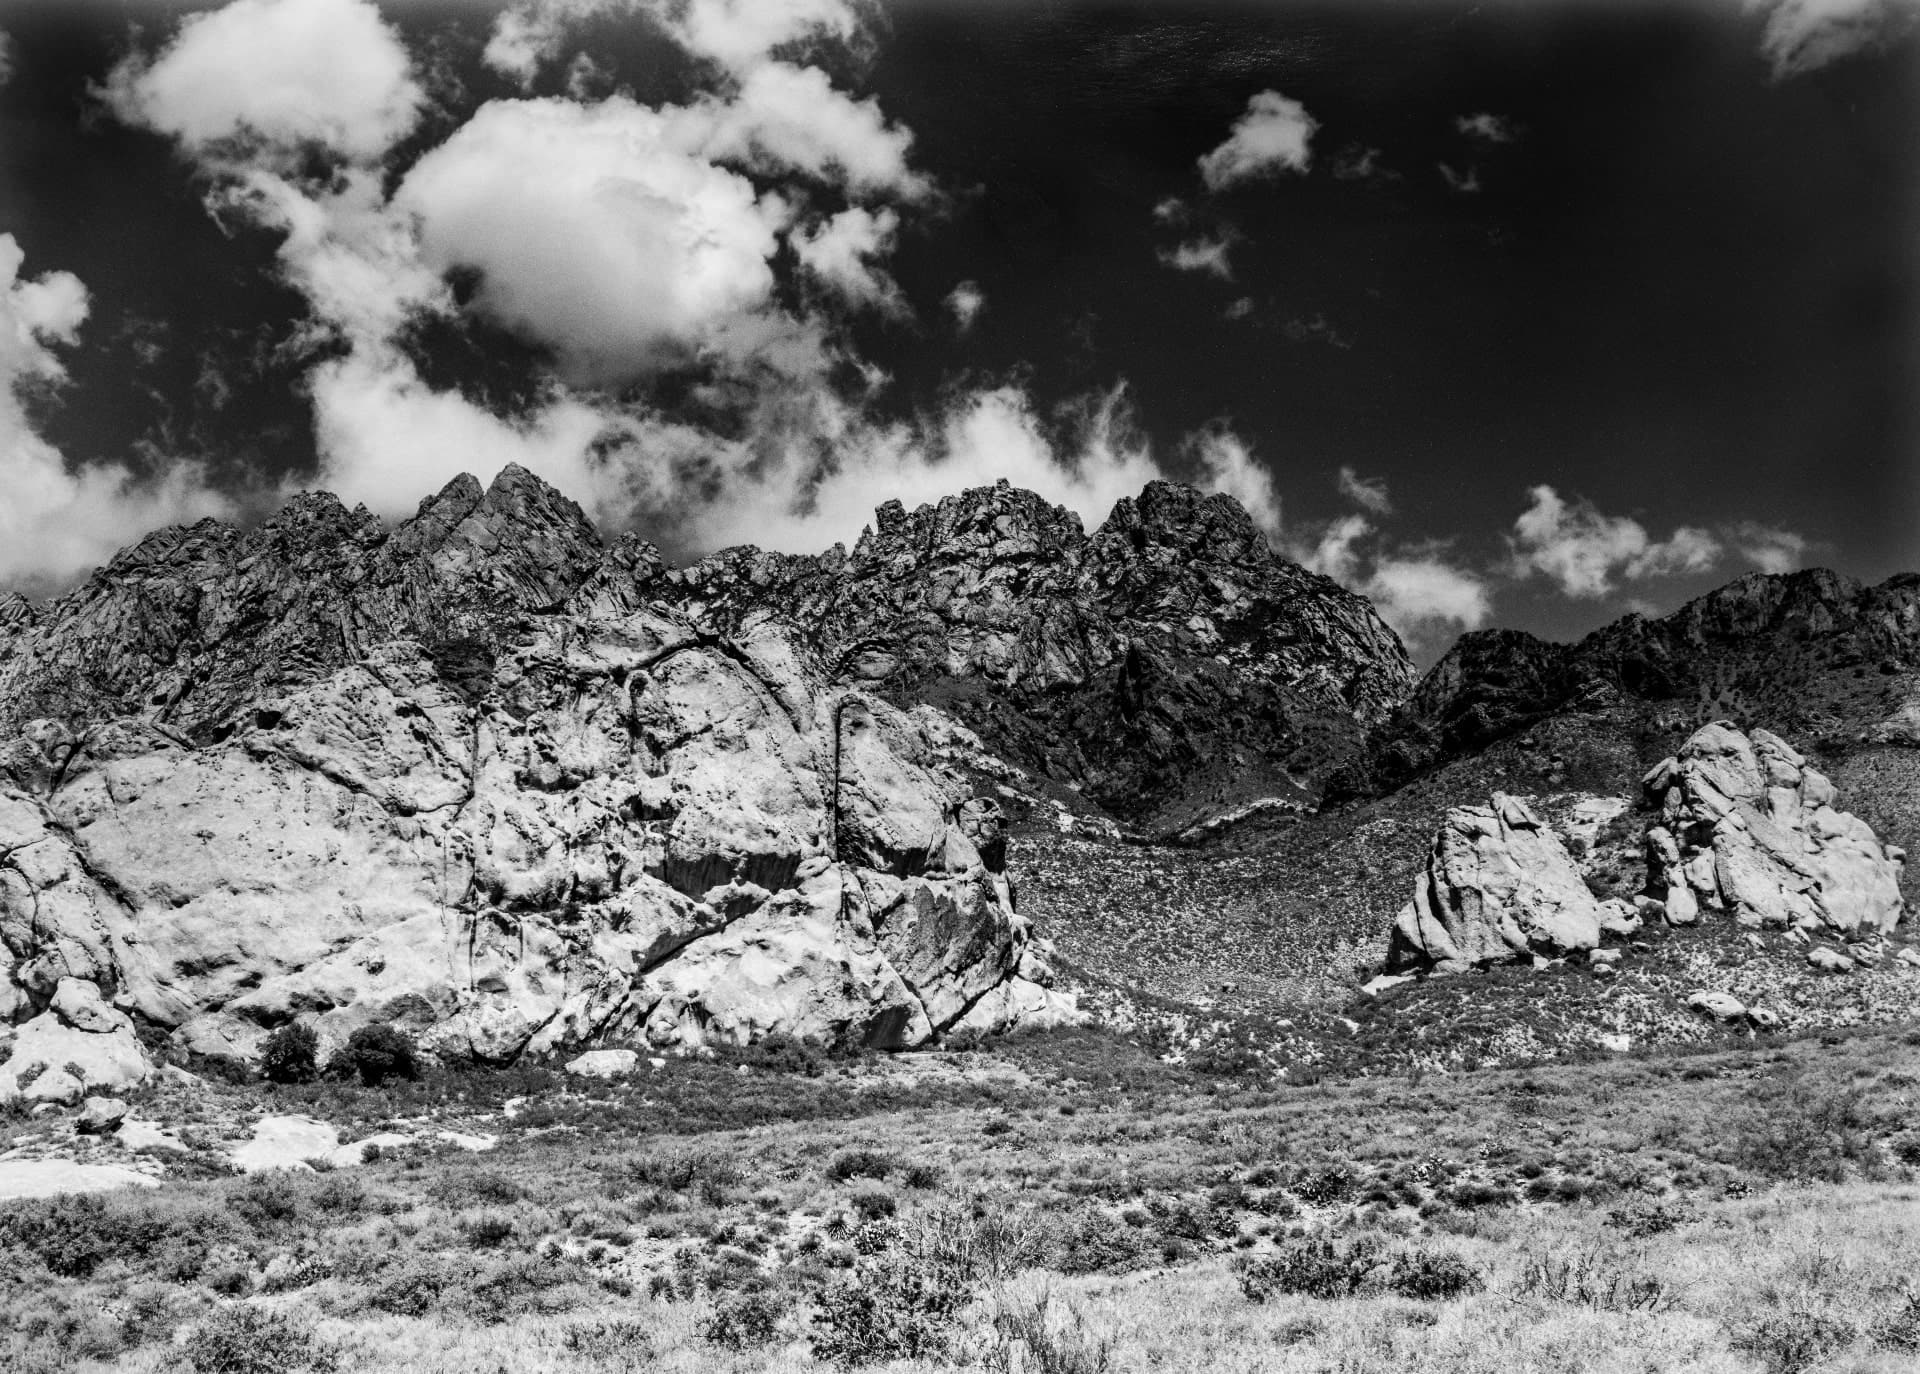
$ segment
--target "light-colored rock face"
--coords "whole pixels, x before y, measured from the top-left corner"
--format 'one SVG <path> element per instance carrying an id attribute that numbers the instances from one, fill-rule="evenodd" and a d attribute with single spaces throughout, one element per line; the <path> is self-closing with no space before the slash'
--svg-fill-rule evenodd
<path id="1" fill-rule="evenodd" d="M 118 1091 L 138 1086 L 151 1076 L 152 1068 L 138 1041 L 130 1017 L 104 1003 L 95 983 L 80 978 L 60 977 L 45 1010 L 18 1026 L 11 1042 L 11 1054 L 0 1068 L 0 1100 L 20 1096 L 39 1101 L 77 1103 L 91 1091 Z"/>
<path id="2" fill-rule="evenodd" d="M 1744 926 L 1832 930 L 1844 934 L 1891 931 L 1903 913 L 1899 884 L 1905 854 L 1896 847 L 1882 844 L 1861 819 L 1836 809 L 1833 785 L 1787 743 L 1763 729 L 1748 735 L 1721 721 L 1695 732 L 1677 755 L 1658 764 L 1643 780 L 1647 798 L 1661 813 L 1647 837 L 1649 867 L 1656 890 L 1663 889 L 1667 920 L 1676 925 L 1692 924 L 1705 912 L 1726 912 Z"/>
<path id="3" fill-rule="evenodd" d="M 1464 807 L 1451 809 L 1416 884 L 1413 898 L 1399 914 L 1390 939 L 1388 969 L 1432 969 L 1445 973 L 1531 955 L 1557 956 L 1593 950 L 1599 943 L 1602 926 L 1608 915 L 1585 885 L 1561 839 L 1522 800 L 1496 793 L 1491 807 Z"/>
<path id="4" fill-rule="evenodd" d="M 0 789 L 0 973 L 14 1020 L 29 1015 L 0 1083 L 47 1024 L 67 1039 L 134 1044 L 126 1013 L 69 989 L 98 989 L 202 1052 L 250 1057 L 269 1029 L 296 1017 L 315 1026 L 327 1054 L 360 1024 L 393 1020 L 440 1054 L 498 1060 L 621 1036 L 665 1046 L 744 1040 L 769 1031 L 890 1045 L 918 1044 L 993 1002 L 994 989 L 1043 968 L 999 870 L 997 813 L 935 756 L 912 718 L 858 689 L 830 685 L 803 652 L 770 627 L 723 641 L 670 614 L 638 611 L 609 617 L 558 616 L 492 665 L 487 692 L 470 706 L 411 641 L 379 644 L 315 684 L 255 704 L 230 738 L 198 749 L 131 721 L 100 729 L 61 763 L 57 785 Z M 1046 1010 L 1060 999 L 1037 985 L 1010 1013 Z"/>

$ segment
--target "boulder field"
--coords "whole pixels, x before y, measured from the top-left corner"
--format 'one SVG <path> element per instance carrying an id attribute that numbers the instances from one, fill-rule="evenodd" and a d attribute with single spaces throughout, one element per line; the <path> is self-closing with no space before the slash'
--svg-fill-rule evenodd
<path id="1" fill-rule="evenodd" d="M 1890 933 L 1902 917 L 1903 850 L 1881 842 L 1860 818 L 1837 810 L 1835 787 L 1788 744 L 1764 729 L 1747 733 L 1717 721 L 1696 731 L 1676 754 L 1651 769 L 1642 782 L 1644 804 L 1652 813 L 1645 838 L 1650 883 L 1631 911 L 1620 900 L 1602 902 L 1589 891 L 1564 843 L 1522 800 L 1496 793 L 1491 806 L 1451 809 L 1389 937 L 1388 970 L 1450 973 L 1517 958 L 1592 955 L 1605 933 L 1630 934 L 1645 913 L 1677 926 L 1693 925 L 1706 913 L 1723 914 L 1740 924 L 1848 938 Z"/>

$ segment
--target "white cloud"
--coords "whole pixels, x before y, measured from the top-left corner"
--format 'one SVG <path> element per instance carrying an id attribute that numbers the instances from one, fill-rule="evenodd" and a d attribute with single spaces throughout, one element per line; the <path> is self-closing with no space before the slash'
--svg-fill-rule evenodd
<path id="1" fill-rule="evenodd" d="M 224 8 L 188 17 L 157 57 L 130 56 L 110 75 L 106 96 L 123 119 L 175 137 L 196 156 L 219 157 L 229 144 L 245 145 L 249 153 L 289 159 L 304 147 L 319 146 L 356 161 L 376 161 L 415 126 L 424 96 L 402 42 L 370 0 L 234 0 Z"/>
<path id="2" fill-rule="evenodd" d="M 1256 307 L 1256 303 L 1252 297 L 1244 296 L 1231 301 L 1223 310 L 1223 317 L 1229 320 L 1240 320 L 1251 316 Z"/>
<path id="3" fill-rule="evenodd" d="M 771 259 L 789 212 L 779 199 L 759 195 L 751 182 L 688 151 L 684 132 L 671 117 L 619 97 L 587 108 L 562 100 L 492 102 L 411 169 L 394 198 L 399 209 L 418 218 L 423 259 L 438 272 L 468 267 L 484 274 L 473 307 L 496 322 L 558 350 L 567 376 L 593 383 L 626 379 L 753 336 L 774 295 Z"/>
<path id="4" fill-rule="evenodd" d="M 1419 556 L 1387 556 L 1378 562 L 1360 588 L 1387 622 L 1408 641 L 1421 642 L 1456 632 L 1482 628 L 1491 619 L 1492 609 L 1488 583 L 1478 575 L 1434 554 Z"/>
<path id="5" fill-rule="evenodd" d="M 1182 271 L 1204 271 L 1222 280 L 1232 281 L 1233 273 L 1229 255 L 1232 245 L 1232 236 L 1222 235 L 1214 238 L 1201 238 L 1180 243 L 1171 250 L 1161 250 L 1156 254 L 1161 264 Z"/>
<path id="6" fill-rule="evenodd" d="M 1052 438 L 1023 389 L 1005 385 L 968 393 L 925 426 L 875 425 L 842 407 L 816 402 L 796 437 L 804 440 L 761 454 L 757 466 L 731 460 L 723 494 L 690 510 L 686 519 L 696 541 L 710 546 L 747 540 L 771 549 L 802 552 L 857 539 L 878 504 L 897 498 L 910 508 L 961 490 L 1005 480 L 1077 513 L 1090 528 L 1105 519 L 1116 502 L 1163 475 L 1130 417 L 1124 384 L 1098 394 L 1074 409 L 1066 436 Z M 833 455 L 824 470 L 816 467 L 816 448 Z"/>
<path id="7" fill-rule="evenodd" d="M 887 207 L 876 212 L 860 207 L 849 207 L 816 226 L 797 230 L 789 236 L 799 262 L 823 285 L 851 303 L 898 315 L 906 313 L 907 306 L 895 282 L 874 263 L 891 252 L 899 225 L 898 213 Z"/>
<path id="8" fill-rule="evenodd" d="M 956 329 L 963 334 L 969 331 L 987 304 L 985 294 L 975 282 L 968 280 L 957 284 L 945 299 L 944 303 L 954 318 Z"/>
<path id="9" fill-rule="evenodd" d="M 9 34 L 0 29 L 0 86 L 4 86 L 13 75 L 16 61 L 14 44 Z"/>
<path id="10" fill-rule="evenodd" d="M 1724 550 L 1720 539 L 1703 529 L 1682 525 L 1667 540 L 1655 541 L 1640 522 L 1630 517 L 1605 515 L 1589 502 L 1566 503 L 1550 485 L 1532 487 L 1529 507 L 1517 519 L 1510 540 L 1510 570 L 1516 577 L 1544 576 L 1570 597 L 1592 599 L 1615 593 L 1620 581 L 1705 571 L 1715 565 Z"/>
<path id="11" fill-rule="evenodd" d="M 1811 542 L 1804 536 L 1784 528 L 1748 521 L 1737 523 L 1726 528 L 1723 533 L 1739 555 L 1767 574 L 1781 574 L 1794 571 L 1803 566 Z"/>
<path id="12" fill-rule="evenodd" d="M 1359 476 L 1354 468 L 1344 465 L 1338 470 L 1337 489 L 1353 503 L 1374 514 L 1383 516 L 1392 514 L 1392 505 L 1386 480 L 1382 478 L 1365 479 Z"/>
<path id="13" fill-rule="evenodd" d="M 709 159 L 740 162 L 759 170 L 792 169 L 845 185 L 860 194 L 890 194 L 913 200 L 929 193 L 930 183 L 906 167 L 912 133 L 888 122 L 874 99 L 856 100 L 834 88 L 822 69 L 770 62 L 752 69 L 727 100 L 709 99 L 679 118 L 693 133 L 703 115 L 709 124 L 698 139 L 700 150 Z"/>
<path id="14" fill-rule="evenodd" d="M 1366 515 L 1354 513 L 1336 519 L 1323 528 L 1311 543 L 1294 546 L 1293 556 L 1304 565 L 1367 597 L 1390 626 L 1410 643 L 1430 646 L 1452 634 L 1485 626 L 1492 614 L 1491 589 L 1486 578 L 1450 559 L 1443 546 L 1396 547 Z"/>
<path id="15" fill-rule="evenodd" d="M 542 65 L 558 57 L 570 28 L 592 17 L 612 13 L 648 12 L 681 47 L 736 74 L 748 72 L 780 48 L 807 39 L 852 42 L 863 30 L 862 14 L 855 0 L 522 0 L 497 16 L 482 58 L 490 66 L 530 89 Z"/>
<path id="16" fill-rule="evenodd" d="M 1747 8 L 1768 15 L 1761 41 L 1761 53 L 1770 63 L 1775 80 L 1785 80 L 1807 74 L 1864 51 L 1880 49 L 1913 30 L 1920 8 L 1911 0 L 1748 0 Z"/>
<path id="17" fill-rule="evenodd" d="M 1456 130 L 1467 137 L 1495 144 L 1507 144 L 1515 141 L 1516 134 L 1511 122 L 1486 111 L 1472 115 L 1458 117 L 1455 121 Z"/>
<path id="18" fill-rule="evenodd" d="M 1229 495 L 1240 503 L 1271 542 L 1278 542 L 1283 531 L 1282 504 L 1268 469 L 1255 460 L 1248 445 L 1225 427 L 1216 427 L 1188 436 L 1187 447 L 1200 472 L 1199 486 L 1205 491 Z"/>
<path id="19" fill-rule="evenodd" d="M 1176 226 L 1185 224 L 1189 218 L 1189 210 L 1185 202 L 1178 197 L 1169 196 L 1163 199 L 1154 206 L 1152 213 L 1155 222 L 1163 225 Z"/>
<path id="20" fill-rule="evenodd" d="M 1345 148 L 1334 163 L 1333 174 L 1338 180 L 1357 181 L 1397 181 L 1401 179 L 1399 174 L 1385 166 L 1381 149 L 1354 144 Z"/>
<path id="21" fill-rule="evenodd" d="M 1461 194 L 1476 194 L 1482 189 L 1477 168 L 1470 168 L 1463 172 L 1455 170 L 1450 164 L 1440 163 L 1438 169 L 1443 179 L 1451 190 Z"/>
<path id="22" fill-rule="evenodd" d="M 1203 180 L 1209 189 L 1216 192 L 1249 180 L 1276 176 L 1284 172 L 1306 173 L 1310 165 L 1310 139 L 1319 126 L 1300 103 L 1269 89 L 1252 97 L 1245 111 L 1222 144 L 1198 160 Z"/>
<path id="23" fill-rule="evenodd" d="M 22 279 L 24 253 L 12 234 L 0 234 L 0 491 L 0 584 L 30 591 L 49 590 L 99 564 L 123 545 L 157 526 L 225 513 L 228 502 L 206 488 L 199 468 L 182 462 L 144 480 L 122 464 L 106 463 L 70 467 L 61 454 L 34 430 L 22 397 L 28 389 L 59 384 L 67 375 L 55 349 L 75 344 L 89 310 L 89 295 L 79 278 L 63 271 Z"/>

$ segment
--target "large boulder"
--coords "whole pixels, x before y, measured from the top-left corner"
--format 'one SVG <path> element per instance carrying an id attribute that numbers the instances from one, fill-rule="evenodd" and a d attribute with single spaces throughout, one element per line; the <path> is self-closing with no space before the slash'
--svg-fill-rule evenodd
<path id="1" fill-rule="evenodd" d="M 1696 732 L 1676 755 L 1659 763 L 1642 782 L 1648 800 L 1661 814 L 1646 836 L 1651 885 L 1673 924 L 1691 924 L 1703 911 L 1726 912 L 1743 926 L 1829 930 L 1845 935 L 1891 931 L 1901 917 L 1903 850 L 1881 842 L 1865 822 L 1836 808 L 1834 786 L 1787 743 L 1764 729 L 1746 734 L 1727 722 L 1715 722 Z"/>
<path id="2" fill-rule="evenodd" d="M 1412 900 L 1399 913 L 1389 941 L 1388 971 L 1427 970 L 1444 973 L 1531 956 L 1561 956 L 1593 950 L 1599 943 L 1605 913 L 1580 876 L 1569 852 L 1550 826 L 1520 799 L 1496 792 L 1489 807 L 1461 807 L 1450 810 L 1416 882 Z"/>
<path id="3" fill-rule="evenodd" d="M 74 1103 L 93 1091 L 130 1089 L 148 1080 L 153 1069 L 135 1034 L 130 1017 L 105 1003 L 94 983 L 76 978 L 61 978 L 45 1011 L 20 1025 L 12 1038 L 10 1055 L 0 1066 L 0 1100 L 23 1096 L 31 1100 Z"/>

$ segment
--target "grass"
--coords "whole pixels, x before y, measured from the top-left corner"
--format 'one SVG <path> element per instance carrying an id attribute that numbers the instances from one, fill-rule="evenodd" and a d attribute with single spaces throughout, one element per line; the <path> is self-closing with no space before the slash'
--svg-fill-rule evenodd
<path id="1" fill-rule="evenodd" d="M 1285 1083 L 1213 1076 L 1156 1062 L 1128 1037 L 1083 1030 L 1015 1039 L 983 1052 L 841 1062 L 814 1076 L 678 1063 L 621 1083 L 581 1085 L 509 1070 L 326 1089 L 341 1118 L 372 1128 L 439 1126 L 500 1134 L 494 1153 L 413 1147 L 358 1170 L 183 1180 L 153 1191 L 0 1206 L 0 1368 L 236 1372 L 256 1353 L 384 1374 L 512 1370 L 784 1370 L 898 1357 L 896 1368 L 1054 1369 L 1070 1374 L 1200 1367 L 1234 1370 L 1726 1370 L 1911 1368 L 1920 1311 L 1898 1283 L 1920 1263 L 1920 1220 L 1911 1135 L 1920 1047 L 1891 1032 L 1508 1070 Z M 250 1107 L 290 1096 L 281 1088 L 204 1084 L 190 1094 L 199 1132 L 237 1134 Z"/>

